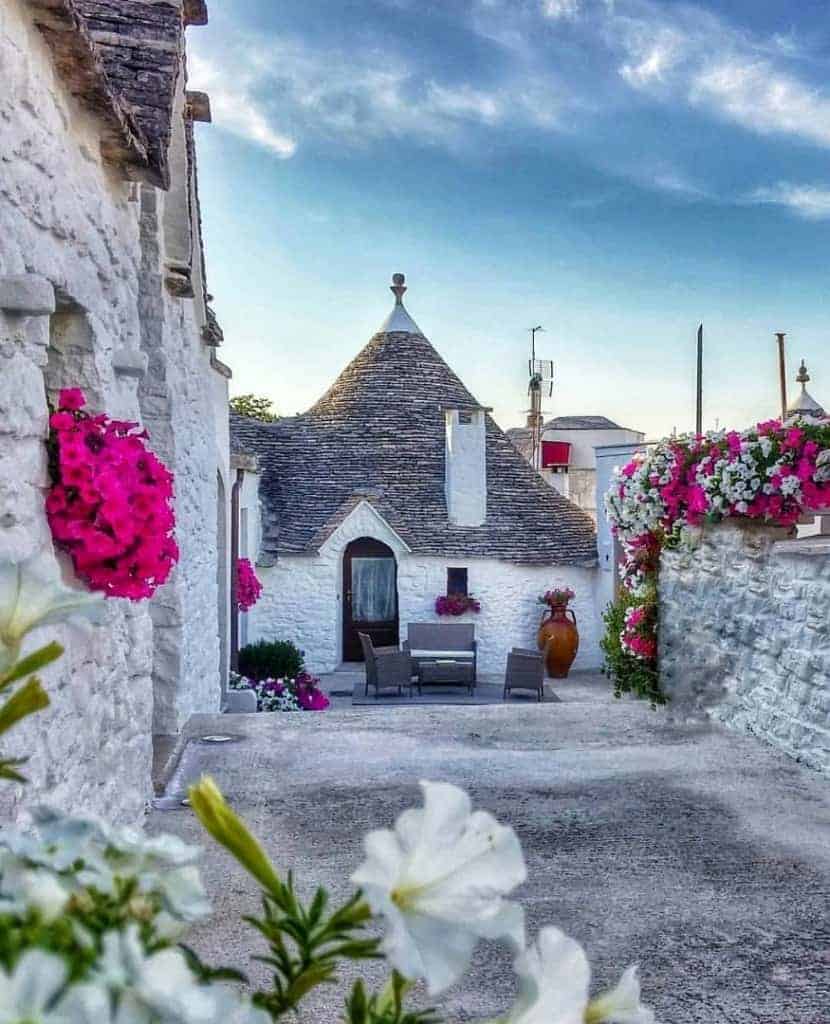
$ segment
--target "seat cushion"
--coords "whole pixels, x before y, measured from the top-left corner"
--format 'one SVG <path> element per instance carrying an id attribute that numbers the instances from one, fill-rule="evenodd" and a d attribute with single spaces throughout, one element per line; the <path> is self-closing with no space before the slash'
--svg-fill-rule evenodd
<path id="1" fill-rule="evenodd" d="M 410 657 L 426 659 L 446 659 L 453 660 L 474 659 L 474 651 L 452 650 L 410 650 Z"/>

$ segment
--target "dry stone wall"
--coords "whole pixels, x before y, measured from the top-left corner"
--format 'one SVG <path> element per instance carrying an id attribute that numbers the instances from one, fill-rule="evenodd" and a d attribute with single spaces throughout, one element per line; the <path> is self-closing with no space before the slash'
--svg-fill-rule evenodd
<path id="1" fill-rule="evenodd" d="M 706 713 L 732 729 L 749 731 L 811 766 L 830 773 L 830 540 L 786 540 L 783 531 L 761 526 L 724 524 L 706 529 L 696 547 L 663 552 L 660 576 L 660 660 L 662 685 L 671 698 L 671 715 L 692 718 Z"/>

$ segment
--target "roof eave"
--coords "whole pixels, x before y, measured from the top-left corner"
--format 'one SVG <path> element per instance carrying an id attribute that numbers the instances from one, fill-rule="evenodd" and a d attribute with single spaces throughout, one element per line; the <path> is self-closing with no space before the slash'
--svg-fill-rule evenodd
<path id="1" fill-rule="evenodd" d="M 122 168 L 126 178 L 145 182 L 166 190 L 169 186 L 169 171 L 162 160 L 152 161 L 148 140 L 130 112 L 124 105 L 110 83 L 92 37 L 72 0 L 27 0 L 35 24 L 45 39 L 52 53 L 56 68 L 70 91 L 84 106 L 97 116 L 102 126 L 100 145 L 102 156 L 106 162 Z"/>

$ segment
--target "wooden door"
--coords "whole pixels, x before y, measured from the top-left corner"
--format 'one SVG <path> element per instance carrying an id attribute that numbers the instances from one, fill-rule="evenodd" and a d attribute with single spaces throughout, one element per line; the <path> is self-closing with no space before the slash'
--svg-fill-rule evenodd
<path id="1" fill-rule="evenodd" d="M 367 633 L 375 646 L 398 645 L 399 631 L 396 561 L 392 550 L 382 542 L 369 538 L 359 538 L 348 545 L 344 554 L 343 567 L 343 661 L 364 661 L 358 632 Z"/>

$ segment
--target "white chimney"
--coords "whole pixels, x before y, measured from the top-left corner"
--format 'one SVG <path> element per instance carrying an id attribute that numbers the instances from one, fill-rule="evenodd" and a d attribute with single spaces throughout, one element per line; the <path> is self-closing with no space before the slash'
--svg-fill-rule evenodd
<path id="1" fill-rule="evenodd" d="M 486 499 L 487 495 L 486 464 L 486 409 L 479 407 L 462 409 L 448 408 L 444 410 L 446 430 L 445 465 L 445 492 L 449 520 L 451 524 L 461 526 L 481 526 L 486 518 Z"/>

